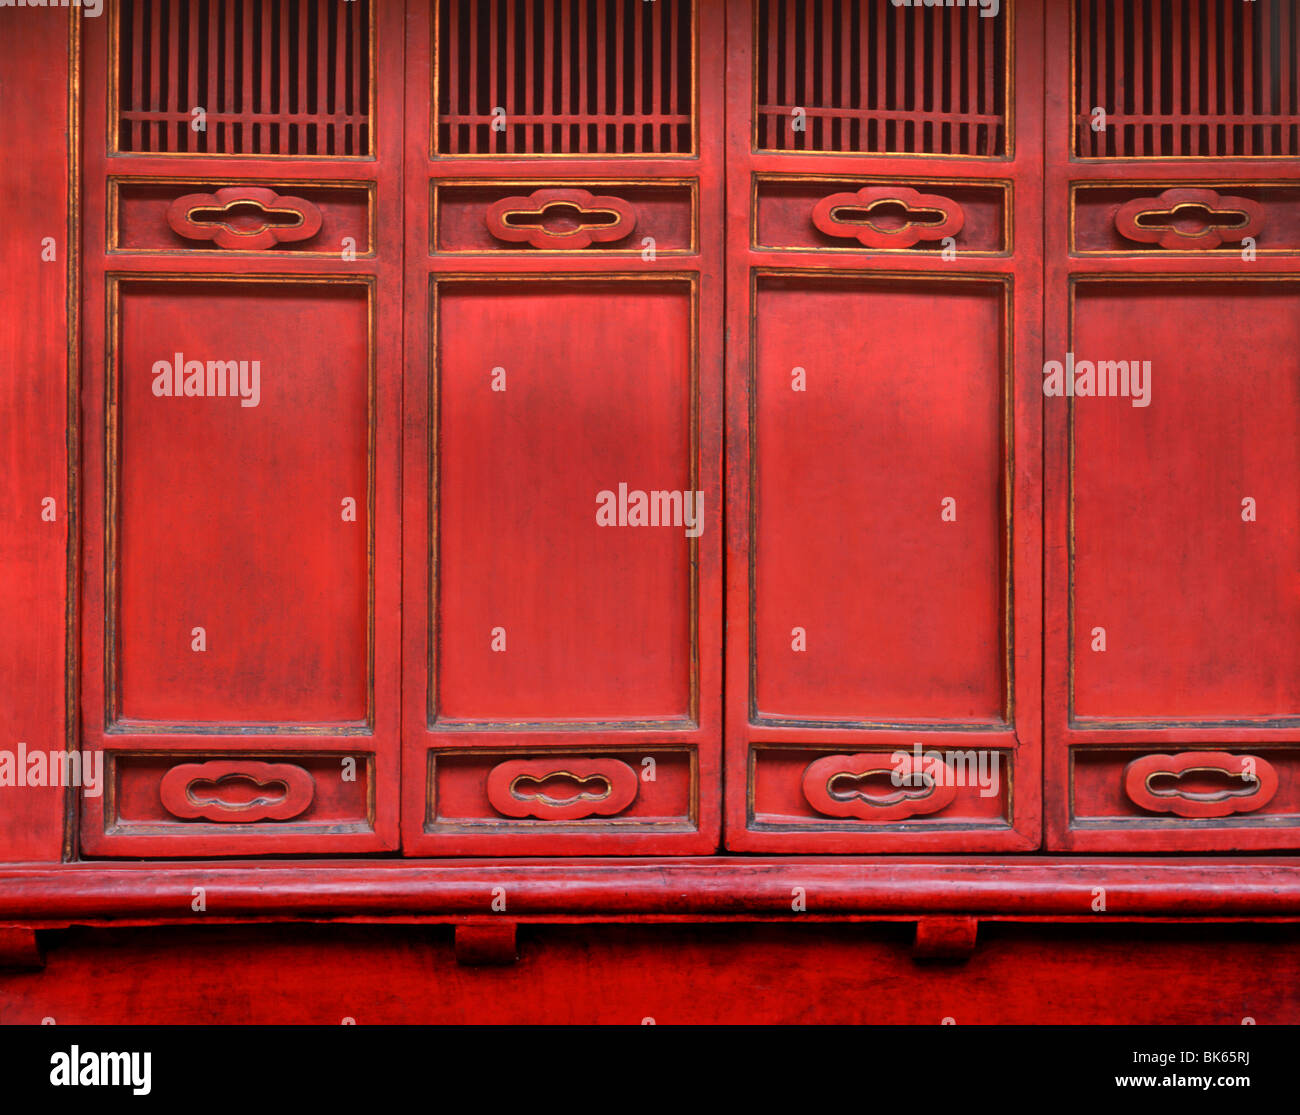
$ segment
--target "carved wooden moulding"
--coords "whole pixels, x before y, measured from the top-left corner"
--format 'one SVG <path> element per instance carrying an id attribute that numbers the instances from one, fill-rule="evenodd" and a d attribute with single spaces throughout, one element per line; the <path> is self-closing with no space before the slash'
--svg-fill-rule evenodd
<path id="1" fill-rule="evenodd" d="M 270 820 L 283 821 L 299 816 L 309 808 L 315 796 L 315 782 L 308 770 L 294 764 L 270 763 L 239 759 L 180 764 L 170 769 L 161 781 L 160 795 L 163 806 L 176 817 L 230 823 L 250 823 Z"/>
<path id="2" fill-rule="evenodd" d="M 616 196 L 594 195 L 587 190 L 570 188 L 535 189 L 530 195 L 508 197 L 494 203 L 487 210 L 485 220 L 488 230 L 496 239 L 508 243 L 526 243 L 535 248 L 547 250 L 578 250 L 587 248 L 593 243 L 608 243 L 623 239 L 632 233 L 637 223 L 636 212 L 630 203 Z"/>
<path id="3" fill-rule="evenodd" d="M 1260 204 L 1247 198 L 1221 195 L 1212 189 L 1180 187 L 1166 190 L 1157 196 L 1136 198 L 1122 205 L 1115 214 L 1116 230 L 1127 239 L 1171 250 L 1213 250 L 1225 243 L 1239 243 L 1246 238 L 1258 236 L 1264 225 L 1265 213 Z"/>
<path id="4" fill-rule="evenodd" d="M 299 197 L 279 195 L 272 189 L 242 186 L 219 189 L 212 193 L 197 193 L 185 195 L 172 202 L 167 211 L 167 224 L 179 235 L 189 240 L 210 241 L 219 249 L 258 251 L 274 248 L 280 243 L 307 240 L 320 231 L 322 220 L 320 210 L 311 202 Z"/>
<path id="5" fill-rule="evenodd" d="M 513 760 L 497 764 L 488 776 L 487 793 L 492 806 L 504 816 L 520 818 L 527 817 L 550 821 L 573 820 L 593 816 L 613 816 L 627 809 L 636 798 L 639 786 L 637 772 L 626 763 L 610 758 L 590 759 L 558 757 L 554 759 Z"/>
<path id="6" fill-rule="evenodd" d="M 1162 754 L 1144 756 L 1128 764 L 1124 773 L 1124 789 L 1131 802 L 1146 810 L 1189 818 L 1215 818 L 1260 810 L 1274 797 L 1278 788 L 1278 775 L 1275 767 L 1262 757 L 1214 751 L 1190 751 L 1174 755 Z"/>
<path id="7" fill-rule="evenodd" d="M 817 229 L 830 237 L 856 239 L 867 249 L 903 249 L 912 247 L 922 241 L 938 241 L 955 236 L 964 225 L 964 214 L 958 202 L 941 195 L 923 194 L 909 187 L 893 186 L 870 186 L 854 192 L 835 193 L 824 198 L 813 208 L 812 220 Z"/>
<path id="8" fill-rule="evenodd" d="M 804 795 L 811 806 L 823 815 L 878 822 L 895 821 L 918 815 L 936 813 L 950 805 L 956 796 L 956 773 L 941 760 L 938 777 L 927 761 L 918 762 L 910 752 L 879 752 L 850 755 L 833 755 L 816 760 L 807 767 L 801 784 Z"/>

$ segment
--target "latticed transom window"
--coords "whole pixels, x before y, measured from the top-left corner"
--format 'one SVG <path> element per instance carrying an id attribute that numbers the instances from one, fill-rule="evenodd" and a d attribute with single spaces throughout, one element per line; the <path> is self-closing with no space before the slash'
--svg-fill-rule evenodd
<path id="1" fill-rule="evenodd" d="M 941 154 L 991 156 L 1004 154 L 1007 146 L 1007 21 L 982 17 L 980 5 L 956 8 L 900 7 L 871 0 L 759 0 L 755 7 L 756 28 L 757 146 L 762 150 Z"/>
<path id="2" fill-rule="evenodd" d="M 118 151 L 296 156 L 357 156 L 371 153 L 371 0 L 121 0 L 116 9 L 117 67 L 114 74 L 116 103 L 114 139 Z"/>
<path id="3" fill-rule="evenodd" d="M 1300 155 L 1300 4 L 1287 0 L 1074 0 L 1076 151 L 1084 157 L 1220 157 Z"/>
<path id="4" fill-rule="evenodd" d="M 439 4 L 437 151 L 446 155 L 687 153 L 692 150 L 694 14 L 690 0 L 443 0 Z"/>

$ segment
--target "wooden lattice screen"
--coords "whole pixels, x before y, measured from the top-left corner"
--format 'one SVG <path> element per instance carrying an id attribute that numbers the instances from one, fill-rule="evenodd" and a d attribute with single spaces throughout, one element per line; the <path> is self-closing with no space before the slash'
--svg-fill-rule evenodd
<path id="1" fill-rule="evenodd" d="M 353 156 L 370 154 L 370 0 L 122 0 L 118 7 L 115 136 L 118 151 L 274 155 Z"/>
<path id="2" fill-rule="evenodd" d="M 439 15 L 437 151 L 448 155 L 689 153 L 693 148 L 693 108 L 692 5 L 688 0 L 440 0 Z"/>
<path id="3" fill-rule="evenodd" d="M 987 156 L 1006 153 L 1006 18 L 981 18 L 979 7 L 896 7 L 885 0 L 758 0 L 755 61 L 757 93 L 757 147 L 768 150 L 922 153 Z"/>
<path id="4" fill-rule="evenodd" d="M 1300 101 L 1297 94 L 1300 0 L 1075 0 L 1076 114 L 1076 151 L 1085 157 L 1226 156 L 1293 156 L 1300 152 Z"/>

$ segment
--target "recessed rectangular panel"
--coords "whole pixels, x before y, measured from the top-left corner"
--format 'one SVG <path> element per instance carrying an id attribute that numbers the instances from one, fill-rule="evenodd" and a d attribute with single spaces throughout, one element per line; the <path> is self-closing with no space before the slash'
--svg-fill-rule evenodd
<path id="1" fill-rule="evenodd" d="M 1072 417 L 1073 591 L 1073 713 L 1076 718 L 1219 721 L 1300 716 L 1300 604 L 1296 568 L 1300 537 L 1300 285 L 1292 281 L 1185 281 L 1093 282 L 1077 285 L 1073 309 L 1073 360 L 1089 363 L 1127 361 L 1130 393 L 1070 399 Z M 1103 374 L 1108 392 L 1124 379 L 1110 365 Z M 1076 364 L 1076 384 L 1088 369 Z"/>
<path id="2" fill-rule="evenodd" d="M 773 176 L 760 178 L 756 184 L 753 241 L 755 247 L 854 251 L 902 249 L 939 253 L 949 248 L 957 252 L 999 253 L 1006 250 L 1010 192 L 1007 184 L 919 179 L 818 178 Z"/>
<path id="3" fill-rule="evenodd" d="M 372 197 L 368 187 L 344 188 L 315 183 L 283 183 L 182 180 L 162 182 L 127 179 L 109 179 L 110 205 L 117 218 L 109 228 L 109 251 L 189 252 L 212 251 L 233 253 L 250 250 L 297 254 L 306 253 L 342 259 L 346 249 L 361 258 L 371 253 Z M 171 224 L 173 204 L 188 218 L 180 223 L 186 234 L 182 235 Z M 308 216 L 320 216 L 312 234 L 303 225 Z M 264 229 L 276 234 L 266 238 Z M 285 229 L 282 240 L 277 230 Z"/>
<path id="4" fill-rule="evenodd" d="M 1229 179 L 1190 185 L 1166 182 L 1112 185 L 1071 184 L 1070 248 L 1081 254 L 1126 253 L 1213 252 L 1242 259 L 1250 247 L 1258 254 L 1300 252 L 1300 188 L 1284 184 L 1232 183 Z"/>
<path id="5" fill-rule="evenodd" d="M 755 343 L 753 629 L 758 717 L 812 721 L 883 719 L 998 722 L 1005 718 L 1007 677 L 1004 410 L 1004 289 L 1000 281 L 767 277 L 758 283 Z"/>
<path id="6" fill-rule="evenodd" d="M 1133 746 L 1086 745 L 1071 747 L 1068 758 L 1070 847 L 1078 850 L 1124 852 L 1250 851 L 1300 848 L 1300 752 L 1294 744 L 1144 742 Z"/>
<path id="7" fill-rule="evenodd" d="M 807 830 L 858 833 L 914 831 L 919 828 L 1010 827 L 1012 754 L 1008 751 L 971 747 L 958 750 L 928 747 L 874 748 L 850 747 L 837 749 L 773 745 L 756 746 L 751 753 L 749 816 L 755 829 Z"/>
<path id="8" fill-rule="evenodd" d="M 1201 829 L 1212 828 L 1291 828 L 1290 843 L 1300 840 L 1294 830 L 1300 820 L 1300 751 L 1293 746 L 1203 745 L 1194 749 L 1177 743 L 1147 744 L 1140 748 L 1076 747 L 1071 754 L 1072 816 L 1076 825 Z"/>
<path id="9" fill-rule="evenodd" d="M 110 808 L 106 809 L 106 832 L 123 835 L 217 836 L 311 832 L 369 832 L 372 827 L 370 799 L 374 792 L 372 760 L 364 754 L 306 754 L 288 751 L 247 755 L 185 752 L 162 754 L 108 751 Z"/>
<path id="10" fill-rule="evenodd" d="M 660 830 L 692 831 L 696 824 L 694 750 L 650 745 L 642 748 L 576 753 L 562 750 L 492 751 L 461 749 L 430 753 L 429 833 L 488 832 L 494 834 L 563 832 Z"/>
<path id="11" fill-rule="evenodd" d="M 110 433 L 110 511 L 115 506 L 116 561 L 108 573 L 116 601 L 111 610 L 111 721 L 284 725 L 366 723 L 369 699 L 368 553 L 370 529 L 368 293 L 359 283 L 201 281 L 124 282 L 119 289 L 117 385 L 118 428 Z"/>
<path id="12" fill-rule="evenodd" d="M 588 252 L 595 255 L 619 252 L 643 255 L 698 251 L 696 182 L 674 180 L 661 183 L 566 179 L 562 187 L 549 180 L 494 182 L 437 182 L 433 183 L 434 251 L 446 252 Z"/>
<path id="13" fill-rule="evenodd" d="M 549 277 L 537 280 L 441 281 L 436 291 L 437 367 L 436 551 L 436 716 L 444 720 L 662 720 L 692 716 L 694 540 L 689 520 L 698 510 L 694 446 L 693 289 L 688 281 L 615 278 L 586 281 Z"/>

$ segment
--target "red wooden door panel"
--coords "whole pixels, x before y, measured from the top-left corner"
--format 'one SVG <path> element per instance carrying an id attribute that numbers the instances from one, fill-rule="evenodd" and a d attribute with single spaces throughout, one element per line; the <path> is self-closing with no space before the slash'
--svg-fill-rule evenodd
<path id="1" fill-rule="evenodd" d="M 448 0 L 428 11 L 413 5 L 408 16 L 406 378 L 403 847 L 411 854 L 598 854 L 614 852 L 702 852 L 716 848 L 720 808 L 721 565 L 721 55 L 697 46 L 724 39 L 720 7 L 665 0 L 650 5 L 588 0 L 479 4 Z"/>
<path id="2" fill-rule="evenodd" d="M 1142 2 L 1054 7 L 1049 62 L 1046 353 L 1080 391 L 1047 398 L 1046 728 L 1051 846 L 1064 849 L 1129 851 L 1294 848 L 1300 843 L 1300 816 L 1293 786 L 1300 763 L 1300 608 L 1294 567 L 1300 536 L 1295 428 L 1300 411 L 1300 281 L 1294 220 L 1296 30 L 1300 6 L 1289 0 L 1219 8 Z M 1133 63 L 1120 65 L 1101 27 L 1108 22 L 1125 30 Z"/>
<path id="3" fill-rule="evenodd" d="M 1032 2 L 1004 6 L 996 17 L 971 9 L 904 9 L 889 5 L 735 0 L 729 7 L 728 376 L 727 841 L 734 850 L 1028 849 L 1038 844 L 1039 556 L 1038 233 L 1040 12 Z"/>
<path id="4" fill-rule="evenodd" d="M 752 446 L 758 448 L 754 484 L 755 698 L 765 717 L 776 719 L 1000 719 L 1007 666 L 1002 655 L 1004 513 L 1001 480 L 1004 289 L 1001 283 L 948 284 L 841 276 L 826 280 L 764 275 L 756 292 L 755 415 Z M 787 382 L 796 366 L 825 388 L 807 400 Z M 791 653 L 791 626 L 859 637 L 805 638 L 806 650 Z M 937 307 L 945 307 L 943 332 L 914 328 Z M 959 514 L 949 523 L 938 513 L 944 499 L 953 498 Z M 810 351 L 809 323 L 816 323 L 816 347 Z"/>
<path id="5" fill-rule="evenodd" d="M 368 717 L 366 531 L 352 530 L 339 540 L 342 494 L 367 492 L 368 292 L 355 284 L 141 281 L 113 281 L 119 331 L 115 355 L 125 373 L 112 388 L 118 419 L 108 446 L 113 468 L 108 495 L 117 508 L 108 533 L 118 559 L 109 614 L 116 618 L 109 700 L 110 717 L 117 726 L 186 721 L 221 723 L 364 723 Z M 184 365 L 209 352 L 238 363 L 239 397 L 173 396 L 172 390 L 208 385 L 186 377 Z M 303 374 L 286 340 L 298 336 L 329 338 L 329 345 L 310 349 L 311 374 Z M 189 654 L 193 624 L 206 628 L 206 650 Z M 361 498 L 357 515 L 369 517 L 368 500 Z"/>
<path id="6" fill-rule="evenodd" d="M 440 636 L 435 661 L 434 716 L 446 723 L 528 719 L 686 720 L 692 715 L 690 538 L 687 530 L 602 528 L 595 515 L 598 491 L 692 491 L 690 424 L 693 373 L 690 283 L 616 279 L 565 284 L 552 279 L 438 284 L 434 314 L 438 333 L 437 461 L 439 489 L 436 611 Z M 504 392 L 484 388 L 494 366 L 504 368 Z M 538 563 L 533 571 L 520 569 L 525 556 Z M 490 636 L 496 625 L 505 628 L 499 641 Z"/>
<path id="7" fill-rule="evenodd" d="M 85 745 L 105 754 L 106 791 L 82 800 L 81 847 L 91 855 L 211 855 L 393 850 L 397 845 L 401 238 L 402 24 L 400 10 L 361 2 L 232 6 L 124 3 L 85 23 L 85 265 L 83 413 L 84 508 L 82 722 Z"/>

